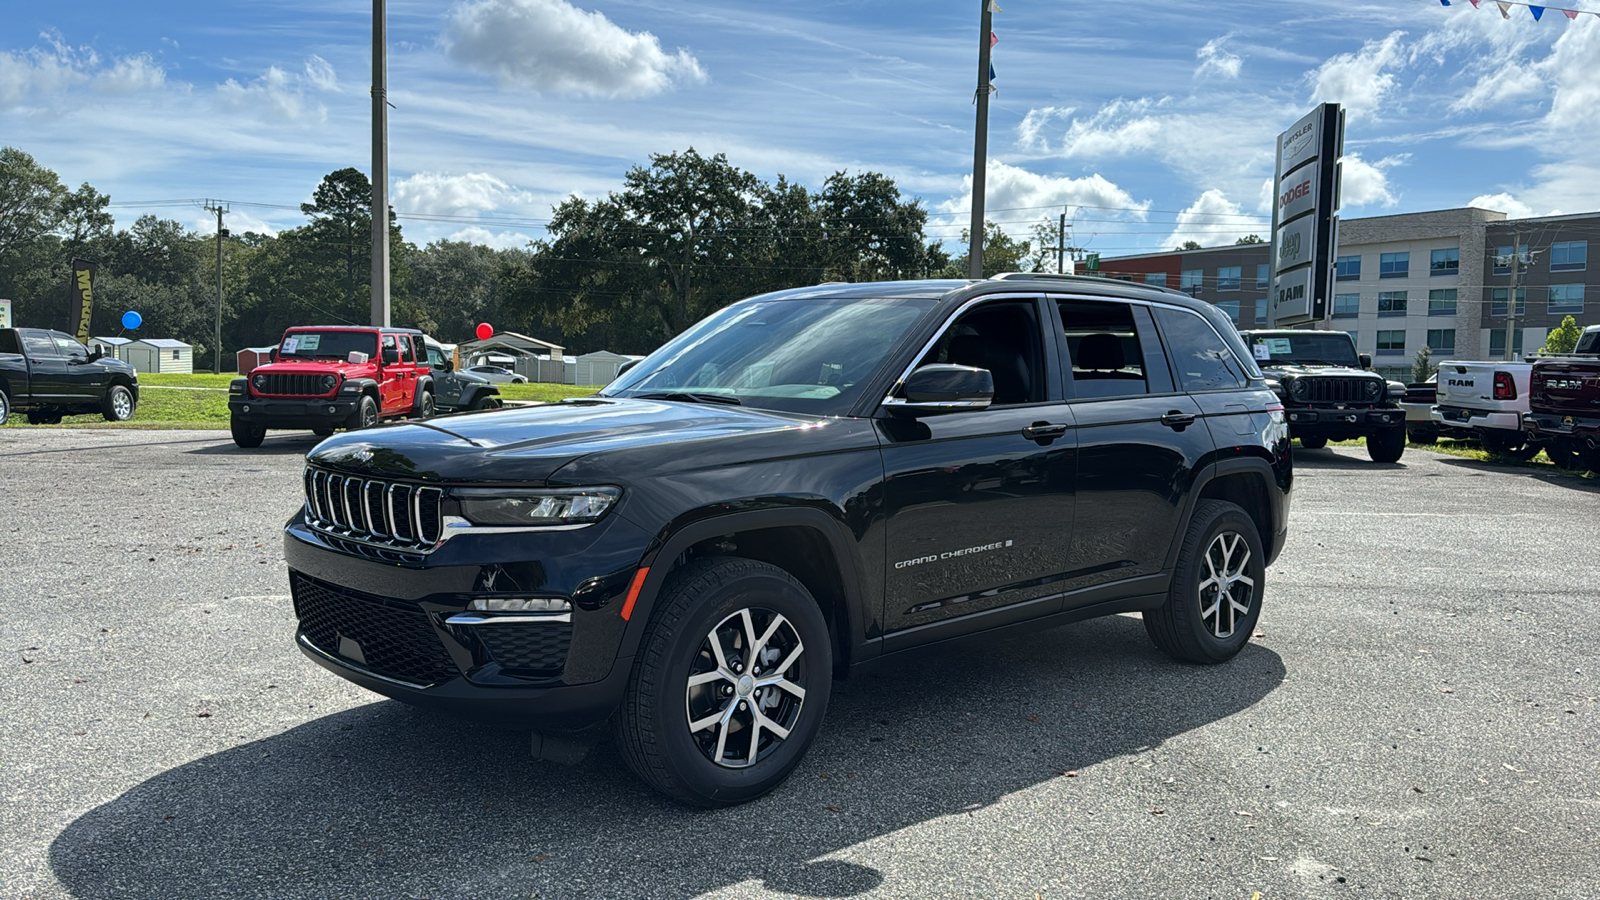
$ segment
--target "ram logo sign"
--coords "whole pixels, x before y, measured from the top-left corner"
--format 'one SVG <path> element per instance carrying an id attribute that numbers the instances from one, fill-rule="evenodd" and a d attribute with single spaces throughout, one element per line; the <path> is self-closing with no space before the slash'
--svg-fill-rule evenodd
<path id="1" fill-rule="evenodd" d="M 1326 318 L 1333 279 L 1333 263 L 1337 242 L 1337 218 L 1339 186 L 1339 161 L 1343 144 L 1343 113 L 1338 104 L 1323 103 L 1280 135 L 1277 143 L 1276 188 L 1272 228 L 1274 251 L 1271 264 L 1272 283 L 1268 327 L 1294 326 Z"/>

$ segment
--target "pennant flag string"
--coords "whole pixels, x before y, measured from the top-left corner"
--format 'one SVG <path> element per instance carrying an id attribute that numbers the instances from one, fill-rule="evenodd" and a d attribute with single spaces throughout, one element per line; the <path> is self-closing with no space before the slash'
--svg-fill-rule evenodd
<path id="1" fill-rule="evenodd" d="M 1535 21 L 1542 21 L 1542 15 L 1548 10 L 1555 10 L 1561 12 L 1568 21 L 1575 21 L 1580 14 L 1589 14 L 1600 18 L 1600 11 L 1587 10 L 1539 5 L 1511 0 L 1495 0 L 1495 5 L 1504 19 L 1510 20 L 1512 7 L 1522 7 L 1527 9 Z M 1475 9 L 1481 9 L 1481 0 L 1468 0 Z M 1452 7 L 1452 0 L 1439 0 L 1441 6 Z"/>

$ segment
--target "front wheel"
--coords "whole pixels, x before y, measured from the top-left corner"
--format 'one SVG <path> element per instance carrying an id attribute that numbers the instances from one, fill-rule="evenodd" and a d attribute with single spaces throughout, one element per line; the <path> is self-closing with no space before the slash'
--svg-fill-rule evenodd
<path id="1" fill-rule="evenodd" d="M 729 806 L 755 799 L 776 788 L 799 763 L 819 729 L 832 687 L 831 637 L 819 607 L 805 587 L 788 572 L 762 562 L 733 556 L 694 561 L 673 573 L 654 606 L 615 726 L 618 745 L 630 769 L 655 789 L 683 803 L 705 807 Z"/>
<path id="2" fill-rule="evenodd" d="M 0 426 L 5 425 L 11 412 L 11 406 L 8 394 L 2 389 L 0 389 Z"/>
<path id="3" fill-rule="evenodd" d="M 230 423 L 230 430 L 233 440 L 238 447 L 245 449 L 252 449 L 260 446 L 263 442 L 266 431 L 264 426 L 233 418 Z"/>
<path id="4" fill-rule="evenodd" d="M 1432 445 L 1437 444 L 1439 437 L 1437 431 L 1430 426 L 1416 425 L 1407 425 L 1407 436 L 1409 443 L 1416 445 Z"/>
<path id="5" fill-rule="evenodd" d="M 1328 438 L 1319 436 L 1317 437 L 1304 437 L 1300 438 L 1301 445 L 1303 449 L 1312 450 L 1319 450 L 1325 448 L 1328 443 Z"/>
<path id="6" fill-rule="evenodd" d="M 1383 429 L 1369 435 L 1366 439 L 1367 454 L 1374 462 L 1385 463 L 1395 463 L 1402 457 L 1406 444 L 1406 429 L 1402 426 Z"/>
<path id="7" fill-rule="evenodd" d="M 136 402 L 130 389 L 123 385 L 113 385 L 108 391 L 103 401 L 102 412 L 104 419 L 111 422 L 129 421 L 133 416 L 136 408 Z"/>
<path id="8" fill-rule="evenodd" d="M 496 396 L 485 394 L 480 394 L 472 403 L 469 407 L 469 411 L 477 411 L 500 408 L 500 402 Z"/>
<path id="9" fill-rule="evenodd" d="M 1147 633 L 1158 649 L 1177 660 L 1211 665 L 1225 661 L 1242 651 L 1259 619 L 1264 582 L 1265 556 L 1256 524 L 1242 508 L 1226 501 L 1204 500 L 1198 504 L 1183 541 L 1169 593 L 1162 607 L 1141 613 Z"/>

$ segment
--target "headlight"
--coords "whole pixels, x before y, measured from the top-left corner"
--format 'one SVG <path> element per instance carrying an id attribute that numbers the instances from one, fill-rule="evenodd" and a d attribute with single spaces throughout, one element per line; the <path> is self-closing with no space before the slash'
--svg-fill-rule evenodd
<path id="1" fill-rule="evenodd" d="M 323 392 L 330 392 L 335 388 L 338 383 L 338 378 L 331 374 L 323 376 L 320 382 Z"/>
<path id="2" fill-rule="evenodd" d="M 462 517 L 476 526 L 532 527 L 588 524 L 599 520 L 620 497 L 621 490 L 613 487 L 592 487 L 594 488 L 515 491 L 495 489 L 462 489 L 452 492 L 460 506 Z"/>
<path id="3" fill-rule="evenodd" d="M 1383 386 L 1382 383 L 1375 380 L 1369 380 L 1366 386 L 1366 392 L 1369 398 L 1376 398 L 1379 394 Z"/>
<path id="4" fill-rule="evenodd" d="M 264 374 L 257 374 L 251 377 L 251 384 L 258 390 L 264 390 L 268 381 Z"/>
<path id="5" fill-rule="evenodd" d="M 1290 382 L 1288 388 L 1291 396 L 1297 399 L 1304 399 L 1309 393 L 1309 383 L 1302 379 L 1296 379 Z"/>

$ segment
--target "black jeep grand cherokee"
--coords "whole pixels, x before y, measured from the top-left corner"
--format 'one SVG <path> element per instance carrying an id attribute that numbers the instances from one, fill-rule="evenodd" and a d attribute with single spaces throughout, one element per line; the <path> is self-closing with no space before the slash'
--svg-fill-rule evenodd
<path id="1" fill-rule="evenodd" d="M 337 434 L 309 453 L 304 508 L 288 525 L 285 543 L 302 651 L 337 674 L 397 700 L 534 727 L 547 737 L 610 722 L 627 761 L 643 780 L 680 801 L 710 806 L 744 802 L 775 788 L 797 764 L 820 727 L 834 676 L 899 651 L 1006 626 L 1037 627 L 1138 610 L 1155 645 L 1181 661 L 1219 663 L 1240 652 L 1260 616 L 1264 571 L 1285 541 L 1292 471 L 1284 412 L 1229 322 L 1213 307 L 1168 290 L 1066 276 L 1003 276 L 995 280 L 826 285 L 751 297 L 708 317 L 632 368 L 595 397 Z"/>

